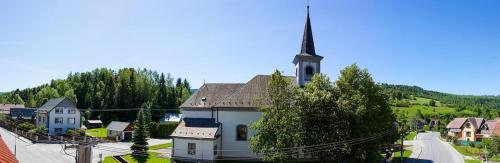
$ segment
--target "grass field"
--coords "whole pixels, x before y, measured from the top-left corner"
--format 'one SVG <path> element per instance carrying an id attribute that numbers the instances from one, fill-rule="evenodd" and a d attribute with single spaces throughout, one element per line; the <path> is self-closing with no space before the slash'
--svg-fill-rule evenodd
<path id="1" fill-rule="evenodd" d="M 107 132 L 106 128 L 97 128 L 93 129 L 88 129 L 85 131 L 87 135 L 97 137 L 107 137 Z"/>
<path id="2" fill-rule="evenodd" d="M 158 154 L 159 153 L 149 152 L 148 151 L 149 155 L 147 158 L 144 156 L 134 157 L 130 154 L 126 155 L 123 156 L 124 159 L 130 163 L 145 163 L 143 162 L 152 163 L 169 163 L 171 159 L 167 158 L 161 158 L 157 156 Z M 103 163 L 119 163 L 115 160 L 114 160 L 110 155 L 103 160 Z"/>
<path id="3" fill-rule="evenodd" d="M 411 105 L 412 104 L 427 105 L 430 103 L 431 99 L 419 97 L 415 97 L 414 96 L 415 100 L 411 99 L 413 100 L 410 100 Z M 436 106 L 442 106 L 442 104 L 438 101 L 436 101 Z"/>
<path id="4" fill-rule="evenodd" d="M 166 144 L 162 144 L 154 145 L 149 147 L 149 151 L 150 150 L 165 149 L 171 147 L 172 147 L 172 143 L 164 143 Z"/>
<path id="5" fill-rule="evenodd" d="M 392 160 L 393 163 L 400 163 L 401 159 L 400 154 L 401 154 L 400 150 L 399 152 L 395 152 L 394 155 L 394 156 Z M 404 159 L 409 157 L 411 155 L 412 151 L 408 150 L 404 150 L 403 157 Z"/>

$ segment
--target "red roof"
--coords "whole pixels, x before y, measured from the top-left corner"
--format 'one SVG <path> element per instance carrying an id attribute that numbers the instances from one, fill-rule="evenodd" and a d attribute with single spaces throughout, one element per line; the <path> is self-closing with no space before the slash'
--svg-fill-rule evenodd
<path id="1" fill-rule="evenodd" d="M 0 135 L 0 163 L 19 163 L 19 162 L 16 158 L 11 152 L 1 137 Z"/>

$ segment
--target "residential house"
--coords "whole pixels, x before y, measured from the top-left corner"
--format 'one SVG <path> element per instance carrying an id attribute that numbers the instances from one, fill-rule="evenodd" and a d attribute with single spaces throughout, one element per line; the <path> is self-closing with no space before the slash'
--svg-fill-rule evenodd
<path id="1" fill-rule="evenodd" d="M 482 139 L 483 135 L 481 135 L 481 127 L 485 122 L 486 121 L 482 118 L 456 118 L 450 122 L 447 126 L 448 132 L 448 136 L 452 137 L 456 137 L 461 141 L 478 141 Z"/>
<path id="2" fill-rule="evenodd" d="M 10 111 L 9 116 L 10 114 L 11 119 L 18 120 L 34 120 L 36 116 L 35 115 L 36 108 L 11 108 Z"/>
<path id="3" fill-rule="evenodd" d="M 267 104 L 267 88 L 270 75 L 258 75 L 245 83 L 207 83 L 203 85 L 186 101 L 180 107 L 182 114 L 182 120 L 171 136 L 173 140 L 172 157 L 175 160 L 194 161 L 212 161 L 220 158 L 224 158 L 252 160 L 259 160 L 261 157 L 250 149 L 249 145 L 249 141 L 252 136 L 256 134 L 256 131 L 250 128 L 251 124 L 257 121 L 261 118 L 262 114 L 258 109 L 263 105 Z M 307 15 L 301 50 L 299 54 L 295 55 L 293 60 L 295 72 L 295 76 L 290 76 L 294 84 L 301 86 L 310 81 L 313 75 L 320 72 L 320 64 L 323 57 L 316 54 L 312 34 L 312 30 L 308 11 Z"/>
<path id="4" fill-rule="evenodd" d="M 162 122 L 166 123 L 170 122 L 180 122 L 181 118 L 182 118 L 182 114 L 176 113 L 165 113 L 164 117 L 159 121 Z"/>
<path id="5" fill-rule="evenodd" d="M 8 114 L 10 113 L 10 109 L 13 108 L 22 108 L 26 107 L 22 104 L 0 104 L 0 114 Z"/>
<path id="6" fill-rule="evenodd" d="M 85 124 L 85 127 L 89 129 L 96 128 L 101 128 L 102 126 L 102 121 L 100 120 L 87 120 Z"/>
<path id="7" fill-rule="evenodd" d="M 79 129 L 81 126 L 81 113 L 77 107 L 75 102 L 65 97 L 51 99 L 48 101 L 36 111 L 36 126 L 44 126 L 48 129 L 48 134 L 53 135 L 65 134 L 68 129 Z"/>
<path id="8" fill-rule="evenodd" d="M 113 121 L 106 127 L 107 131 L 107 137 L 116 139 L 116 141 L 122 141 L 131 140 L 133 135 L 134 129 L 133 124 L 128 122 L 123 122 Z"/>

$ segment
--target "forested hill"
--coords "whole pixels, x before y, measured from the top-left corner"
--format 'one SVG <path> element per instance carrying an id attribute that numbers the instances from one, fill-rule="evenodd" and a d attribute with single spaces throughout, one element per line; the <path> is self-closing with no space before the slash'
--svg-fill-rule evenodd
<path id="1" fill-rule="evenodd" d="M 95 110 L 87 113 L 86 118 L 100 118 L 104 121 L 116 120 L 130 121 L 136 118 L 135 112 L 112 111 L 115 109 L 142 108 L 146 107 L 165 111 L 152 111 L 153 118 L 157 119 L 165 112 L 174 110 L 183 102 L 190 97 L 190 85 L 188 81 L 180 78 L 174 79 L 168 74 L 159 73 L 155 71 L 144 69 L 124 68 L 117 71 L 105 68 L 99 68 L 89 72 L 84 72 L 70 73 L 66 79 L 58 80 L 52 80 L 50 83 L 39 86 L 33 88 L 19 89 L 0 95 L 0 103 L 11 103 L 24 104 L 28 107 L 39 107 L 52 98 L 64 96 L 72 99 L 77 102 L 77 107 L 81 109 Z"/>
<path id="2" fill-rule="evenodd" d="M 393 99 L 398 99 L 398 100 L 411 98 L 411 96 L 415 96 L 427 98 L 436 100 L 450 107 L 456 108 L 459 110 L 470 109 L 468 110 L 487 109 L 493 109 L 500 110 L 500 96 L 485 96 L 463 95 L 459 95 L 434 91 L 426 90 L 420 87 L 416 86 L 399 85 L 385 84 L 381 84 L 381 85 Z"/>

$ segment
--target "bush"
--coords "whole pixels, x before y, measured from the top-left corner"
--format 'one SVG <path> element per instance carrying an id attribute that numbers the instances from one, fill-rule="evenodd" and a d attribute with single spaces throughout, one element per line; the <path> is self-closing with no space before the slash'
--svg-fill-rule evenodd
<path id="1" fill-rule="evenodd" d="M 151 137 L 160 138 L 167 138 L 175 129 L 178 125 L 180 123 L 176 122 L 169 122 L 167 123 L 162 123 L 158 124 L 154 123 L 150 123 L 150 129 L 149 127 L 150 135 Z"/>
<path id="2" fill-rule="evenodd" d="M 40 126 L 36 128 L 29 131 L 29 132 L 41 135 L 46 135 L 48 133 L 48 129 L 47 128 L 43 126 Z"/>
<path id="3" fill-rule="evenodd" d="M 429 125 L 424 125 L 423 130 L 425 131 L 429 131 L 430 129 Z"/>
<path id="4" fill-rule="evenodd" d="M 475 143 L 473 142 L 469 142 L 469 145 L 471 148 L 475 148 Z"/>
<path id="5" fill-rule="evenodd" d="M 458 144 L 458 137 L 454 136 L 452 138 L 452 143 L 456 145 Z"/>
<path id="6" fill-rule="evenodd" d="M 33 124 L 28 122 L 24 122 L 20 124 L 19 123 L 18 128 L 26 131 L 27 131 L 31 130 L 37 127 Z"/>
<path id="7" fill-rule="evenodd" d="M 68 136 L 79 136 L 80 135 L 79 132 L 75 131 L 77 130 L 71 129 L 67 129 L 66 134 Z"/>

